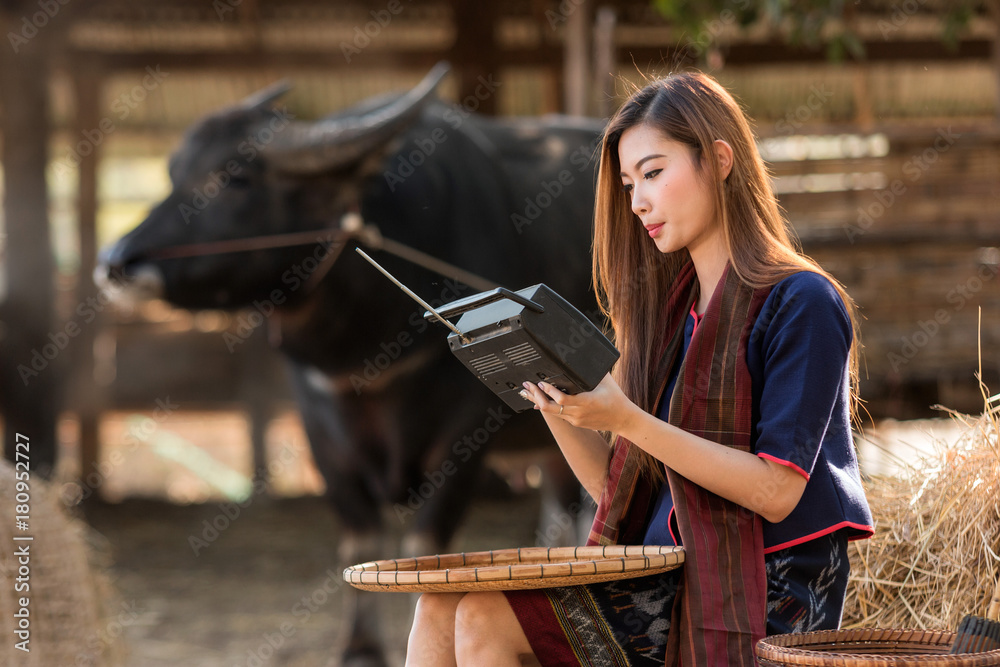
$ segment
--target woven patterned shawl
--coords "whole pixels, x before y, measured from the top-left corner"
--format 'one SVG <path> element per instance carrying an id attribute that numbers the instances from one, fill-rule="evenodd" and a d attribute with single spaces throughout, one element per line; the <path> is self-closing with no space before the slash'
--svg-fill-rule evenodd
<path id="1" fill-rule="evenodd" d="M 680 534 L 686 553 L 683 586 L 675 602 L 667 653 L 667 664 L 700 667 L 754 666 L 754 645 L 766 632 L 766 582 L 763 560 L 762 522 L 758 515 L 701 488 L 667 469 Z M 695 435 L 745 451 L 751 451 L 751 384 L 746 362 L 747 341 L 770 288 L 754 290 L 741 282 L 729 264 L 690 343 L 670 399 L 669 422 Z M 639 471 L 637 447 L 620 437 L 615 444 L 607 481 L 590 535 L 590 544 L 640 543 L 658 490 Z M 654 395 L 660 396 L 683 345 L 684 322 L 697 294 L 697 279 L 690 263 L 681 270 L 667 305 L 665 330 L 669 335 L 653 379 Z"/>

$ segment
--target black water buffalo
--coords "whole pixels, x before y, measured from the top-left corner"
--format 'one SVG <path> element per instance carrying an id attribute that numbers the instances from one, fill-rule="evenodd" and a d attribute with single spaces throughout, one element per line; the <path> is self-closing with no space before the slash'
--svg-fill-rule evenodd
<path id="1" fill-rule="evenodd" d="M 436 305 L 480 291 L 379 249 L 381 237 L 422 252 L 501 285 L 517 289 L 542 281 L 591 314 L 595 301 L 589 285 L 595 149 L 601 128 L 595 123 L 564 118 L 499 120 L 474 115 L 467 106 L 445 104 L 433 94 L 447 67 L 438 66 L 411 92 L 377 98 L 315 123 L 299 122 L 270 107 L 281 90 L 270 90 L 202 120 L 189 131 L 170 162 L 171 194 L 151 211 L 147 219 L 102 254 L 101 273 L 126 276 L 182 308 L 256 309 L 267 319 L 271 337 L 286 356 L 313 454 L 345 533 L 341 554 L 347 563 L 388 556 L 379 545 L 385 507 L 408 526 L 404 552 L 439 553 L 447 544 L 472 496 L 485 449 L 511 441 L 542 443 L 550 437 L 541 419 L 531 412 L 515 415 L 451 356 L 443 326 L 423 321 L 423 310 L 352 251 L 359 245 L 426 300 Z M 344 661 L 382 663 L 369 602 L 360 595 Z M 227 252 L 219 242 L 236 239 L 278 239 L 313 231 L 316 240 L 304 244 Z M 483 76 L 479 95 L 490 95 L 502 83 Z M 345 227 L 354 232 L 340 247 L 328 244 Z M 239 336 L 229 335 L 227 345 L 239 344 Z"/>

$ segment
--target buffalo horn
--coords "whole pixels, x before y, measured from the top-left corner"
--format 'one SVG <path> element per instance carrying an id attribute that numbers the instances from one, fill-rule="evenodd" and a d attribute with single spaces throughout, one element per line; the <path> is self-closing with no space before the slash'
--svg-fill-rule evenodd
<path id="1" fill-rule="evenodd" d="M 260 108 L 265 108 L 288 92 L 292 87 L 290 81 L 286 79 L 282 79 L 248 96 L 238 104 L 239 107 L 250 110 Z"/>
<path id="2" fill-rule="evenodd" d="M 299 173 L 317 173 L 349 165 L 375 150 L 394 136 L 418 115 L 450 68 L 447 63 L 441 62 L 434 67 L 419 84 L 405 94 L 381 97 L 364 102 L 342 113 L 313 123 L 293 122 L 274 134 L 274 139 L 263 147 L 263 151 L 276 167 L 285 171 Z"/>

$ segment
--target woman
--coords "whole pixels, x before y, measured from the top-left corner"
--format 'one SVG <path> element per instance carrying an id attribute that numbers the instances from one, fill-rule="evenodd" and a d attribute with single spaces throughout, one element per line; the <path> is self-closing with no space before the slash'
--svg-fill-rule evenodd
<path id="1" fill-rule="evenodd" d="M 543 665 L 613 664 L 753 665 L 753 645 L 765 634 L 839 627 L 848 576 L 847 541 L 872 535 L 872 521 L 862 489 L 850 432 L 857 380 L 856 323 L 852 301 L 834 279 L 794 248 L 745 116 L 731 96 L 708 75 L 686 72 L 657 81 L 632 95 L 608 125 L 602 145 L 595 212 L 594 280 L 622 358 L 594 391 L 570 396 L 545 383 L 525 383 L 524 394 L 540 410 L 576 476 L 599 506 L 589 543 L 683 544 L 687 557 L 683 568 L 668 575 L 541 591 L 425 595 L 419 600 L 408 648 L 408 665 L 514 665 L 536 659 Z"/>

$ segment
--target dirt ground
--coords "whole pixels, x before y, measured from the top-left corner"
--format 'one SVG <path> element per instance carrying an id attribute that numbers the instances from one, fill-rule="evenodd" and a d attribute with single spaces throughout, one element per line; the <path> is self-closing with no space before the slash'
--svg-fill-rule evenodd
<path id="1" fill-rule="evenodd" d="M 101 461 L 88 470 L 80 470 L 77 427 L 71 418 L 60 423 L 60 479 L 62 495 L 69 503 L 83 499 L 83 517 L 92 526 L 95 552 L 105 563 L 119 599 L 115 604 L 128 654 L 126 667 L 336 667 L 345 635 L 342 569 L 350 563 L 338 562 L 339 523 L 321 495 L 324 489 L 296 413 L 291 409 L 274 419 L 265 435 L 270 487 L 266 494 L 251 485 L 252 465 L 247 417 L 239 412 L 204 412 L 173 409 L 168 412 L 108 413 L 101 422 Z M 490 458 L 494 494 L 472 503 L 450 551 L 466 551 L 534 545 L 540 541 L 535 532 L 540 510 L 539 492 L 524 482 L 533 454 Z M 413 596 L 369 593 L 381 603 L 391 664 L 402 665 Z M 384 557 L 398 556 L 398 540 L 388 539 Z M 387 525 L 398 531 L 399 523 L 390 515 Z M 515 485 L 516 492 L 499 479 L 500 475 Z"/>
<path id="2" fill-rule="evenodd" d="M 339 534 L 337 521 L 321 498 L 263 499 L 251 503 L 206 545 L 191 540 L 205 537 L 205 522 L 223 524 L 219 503 L 179 506 L 159 501 L 134 500 L 91 507 L 87 511 L 87 519 L 105 541 L 112 560 L 109 572 L 123 604 L 132 610 L 123 624 L 129 667 L 271 667 L 336 667 L 345 630 L 342 620 L 343 581 L 336 553 Z M 454 546 L 455 552 L 533 544 L 538 507 L 537 495 L 529 493 L 510 500 L 482 501 L 473 506 Z M 371 593 L 380 597 L 385 619 L 384 628 L 392 663 L 401 665 L 410 611 L 410 596 Z"/>
<path id="3" fill-rule="evenodd" d="M 117 590 L 128 667 L 337 667 L 345 631 L 342 608 L 344 588 L 337 553 L 340 532 L 337 520 L 320 495 L 322 487 L 296 416 L 290 413 L 274 421 L 267 440 L 273 495 L 254 494 L 236 517 L 226 499 L 238 497 L 249 483 L 251 464 L 244 417 L 238 415 L 177 412 L 158 422 L 155 413 L 113 415 L 102 424 L 103 460 L 99 470 L 80 471 L 71 465 L 79 460 L 72 423 L 62 425 L 63 480 L 84 479 L 83 494 L 101 495 L 108 503 L 85 503 L 87 520 L 93 528 L 97 551 L 107 555 L 108 572 Z M 510 498 L 474 501 L 450 551 L 465 551 L 533 545 L 540 541 L 535 528 L 540 513 L 538 492 L 522 483 Z M 401 665 L 410 618 L 410 595 L 374 594 L 381 604 L 391 663 Z M 863 465 L 877 464 L 890 440 L 921 442 L 919 429 L 909 429 L 905 438 L 894 432 L 873 440 L 879 447 L 862 449 Z M 508 479 L 522 479 L 526 461 L 508 459 L 490 464 Z M 397 554 L 390 542 L 385 557 Z"/>

